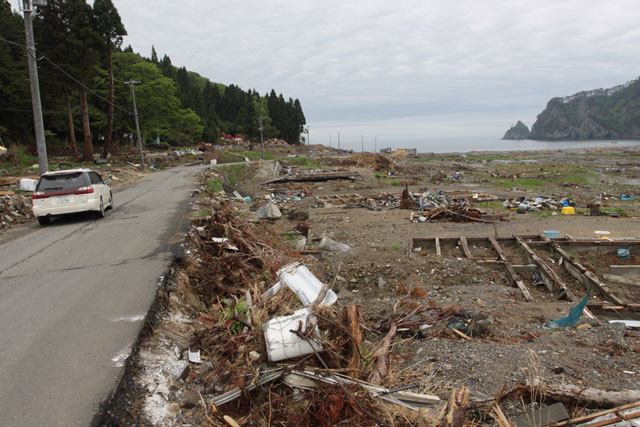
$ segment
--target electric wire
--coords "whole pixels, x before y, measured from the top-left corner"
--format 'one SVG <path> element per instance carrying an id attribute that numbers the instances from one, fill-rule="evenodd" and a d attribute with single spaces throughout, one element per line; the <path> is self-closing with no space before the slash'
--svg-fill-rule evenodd
<path id="1" fill-rule="evenodd" d="M 39 58 L 40 59 L 36 58 L 37 61 L 44 59 L 61 72 L 73 81 L 95 96 L 108 104 L 110 104 L 122 111 L 128 114 L 132 114 L 129 110 L 115 103 L 110 102 L 109 100 L 103 97 L 88 87 L 83 83 L 70 74 L 57 64 L 49 58 L 43 55 Z M 0 37 L 0 41 L 13 45 L 19 46 L 27 50 L 27 54 L 30 54 L 29 49 L 25 45 L 8 40 Z"/>

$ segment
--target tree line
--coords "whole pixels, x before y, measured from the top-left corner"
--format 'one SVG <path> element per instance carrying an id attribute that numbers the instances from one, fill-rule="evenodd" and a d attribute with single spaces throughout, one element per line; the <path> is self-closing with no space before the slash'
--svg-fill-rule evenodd
<path id="1" fill-rule="evenodd" d="M 221 133 L 241 134 L 253 140 L 259 139 L 261 122 L 265 138 L 279 137 L 291 144 L 298 144 L 306 121 L 299 99 L 285 98 L 274 90 L 262 96 L 255 90 L 244 90 L 233 84 L 227 86 L 214 82 L 182 67 L 175 67 L 166 53 L 160 60 L 154 46 L 149 59 L 134 52 L 131 46 L 123 47 L 123 38 L 127 33 L 116 8 L 110 0 L 95 0 L 91 6 L 83 0 L 49 0 L 46 6 L 36 8 L 33 22 L 38 61 L 42 106 L 48 145 L 68 147 L 74 159 L 93 160 L 94 146 L 101 145 L 103 158 L 126 141 L 135 129 L 132 112 L 130 87 L 124 82 L 141 81 L 135 88 L 139 117 L 144 141 L 149 142 L 158 137 L 165 142 L 180 145 L 203 141 L 213 143 L 219 141 Z M 20 14 L 11 10 L 8 0 L 0 0 L 0 138 L 6 143 L 16 143 L 34 146 L 33 123 L 24 37 L 24 21 Z"/>

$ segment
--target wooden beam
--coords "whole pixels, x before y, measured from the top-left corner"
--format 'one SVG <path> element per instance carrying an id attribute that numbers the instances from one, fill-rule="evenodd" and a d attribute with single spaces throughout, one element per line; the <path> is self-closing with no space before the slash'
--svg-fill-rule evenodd
<path id="1" fill-rule="evenodd" d="M 623 305 L 624 303 L 614 295 L 608 292 L 600 281 L 593 273 L 589 271 L 583 266 L 573 257 L 566 252 L 555 242 L 551 242 L 552 245 L 555 251 L 563 257 L 565 263 L 569 263 L 583 275 L 588 283 L 594 288 L 596 289 L 603 295 L 609 299 L 614 303 L 618 305 Z"/>
<path id="2" fill-rule="evenodd" d="M 504 253 L 500 245 L 497 240 L 493 237 L 489 237 L 489 240 L 494 248 L 498 254 L 499 259 L 504 263 L 504 266 L 507 272 L 507 276 L 512 283 L 512 286 L 518 287 L 521 291 L 526 301 L 534 301 L 526 286 L 515 271 L 507 258 Z"/>
<path id="3" fill-rule="evenodd" d="M 516 235 L 515 237 L 517 242 L 524 251 L 529 261 L 537 265 L 543 275 L 543 279 L 546 278 L 545 283 L 550 291 L 554 291 L 566 285 L 558 275 L 539 257 L 521 237 Z"/>
<path id="4" fill-rule="evenodd" d="M 441 256 L 441 252 L 440 239 L 439 237 L 435 237 L 435 247 L 437 256 Z"/>
<path id="5" fill-rule="evenodd" d="M 465 257 L 469 258 L 473 258 L 473 257 L 469 249 L 466 237 L 464 236 L 460 236 L 459 240 L 462 246 Z"/>

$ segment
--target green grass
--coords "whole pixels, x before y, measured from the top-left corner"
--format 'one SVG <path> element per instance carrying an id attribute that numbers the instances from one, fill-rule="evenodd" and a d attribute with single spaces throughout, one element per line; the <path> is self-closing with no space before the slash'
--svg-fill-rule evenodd
<path id="1" fill-rule="evenodd" d="M 620 217 L 625 217 L 626 215 L 626 213 L 624 209 L 620 207 L 613 207 L 615 208 L 610 208 L 602 209 L 602 211 L 616 213 L 620 215 Z"/>
<path id="2" fill-rule="evenodd" d="M 284 232 L 284 237 L 288 240 L 292 241 L 296 239 L 298 235 L 294 232 L 286 232 L 285 234 Z"/>
<path id="3" fill-rule="evenodd" d="M 206 184 L 210 192 L 218 192 L 223 190 L 222 181 L 220 178 L 214 177 L 215 178 L 208 179 L 206 180 Z"/>
<path id="4" fill-rule="evenodd" d="M 402 243 L 395 243 L 397 244 L 393 244 L 392 247 L 393 250 L 400 250 L 402 247 Z"/>
<path id="5" fill-rule="evenodd" d="M 231 184 L 236 184 L 241 181 L 252 179 L 256 173 L 255 169 L 251 168 L 244 164 L 240 164 L 236 165 L 230 165 L 221 167 L 217 170 L 221 173 L 225 175 Z"/>
<path id="6" fill-rule="evenodd" d="M 374 177 L 380 179 L 384 178 L 386 178 L 389 177 L 385 174 L 376 173 L 374 176 L 376 176 Z"/>
<path id="7" fill-rule="evenodd" d="M 517 187 L 521 189 L 533 189 L 541 187 L 544 185 L 545 181 L 541 179 L 535 178 L 516 178 L 492 177 L 487 178 L 497 186 L 503 188 L 510 188 Z"/>
<path id="8" fill-rule="evenodd" d="M 391 185 L 394 186 L 399 186 L 402 184 L 398 181 L 396 180 L 392 180 L 394 181 L 391 181 Z"/>
<path id="9" fill-rule="evenodd" d="M 286 158 L 282 160 L 290 164 L 298 166 L 303 168 L 310 169 L 322 169 L 324 166 L 316 159 L 300 157 L 301 158 Z"/>
<path id="10" fill-rule="evenodd" d="M 496 201 L 487 201 L 485 202 L 481 202 L 477 204 L 478 207 L 486 209 L 493 208 L 504 208 L 502 202 Z"/>
<path id="11" fill-rule="evenodd" d="M 251 160 L 255 160 L 262 159 L 262 152 L 260 148 L 259 147 L 257 151 L 249 151 L 237 152 L 236 154 L 247 158 Z M 278 158 L 278 157 L 272 154 L 268 153 L 265 152 L 264 156 L 264 160 L 273 160 Z"/>

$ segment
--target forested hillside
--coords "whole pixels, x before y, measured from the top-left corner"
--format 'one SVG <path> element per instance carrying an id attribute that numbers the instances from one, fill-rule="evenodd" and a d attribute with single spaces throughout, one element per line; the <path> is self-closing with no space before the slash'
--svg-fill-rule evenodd
<path id="1" fill-rule="evenodd" d="M 91 6 L 83 0 L 49 0 L 46 6 L 37 8 L 33 22 L 36 43 L 42 104 L 48 149 L 67 149 L 75 156 L 90 160 L 98 149 L 105 155 L 127 141 L 122 139 L 135 131 L 130 87 L 124 83 L 131 80 L 140 81 L 135 87 L 136 97 L 143 140 L 148 143 L 158 138 L 173 145 L 183 145 L 202 141 L 214 143 L 219 140 L 221 132 L 244 135 L 254 140 L 259 139 L 259 120 L 262 119 L 265 138 L 277 137 L 297 145 L 306 120 L 299 101 L 279 95 L 274 90 L 262 96 L 254 90 L 244 90 L 233 84 L 225 87 L 183 67 L 174 66 L 166 54 L 160 60 L 154 47 L 148 58 L 134 52 L 130 46 L 122 48 L 123 38 L 127 33 L 111 0 L 95 0 Z M 26 55 L 23 16 L 11 10 L 8 0 L 0 0 L 0 136 L 5 145 L 17 144 L 35 147 Z"/>

